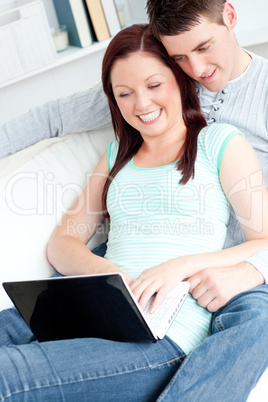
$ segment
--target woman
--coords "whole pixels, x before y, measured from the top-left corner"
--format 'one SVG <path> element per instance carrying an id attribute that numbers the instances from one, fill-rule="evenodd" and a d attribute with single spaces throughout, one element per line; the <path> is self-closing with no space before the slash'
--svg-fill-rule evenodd
<path id="1" fill-rule="evenodd" d="M 151 312 L 157 308 L 166 294 L 180 281 L 188 278 L 205 267 L 235 264 L 268 245 L 268 198 L 266 189 L 256 172 L 262 172 L 259 163 L 251 147 L 234 127 L 226 125 L 213 125 L 208 128 L 201 113 L 193 84 L 170 59 L 161 44 L 154 39 L 147 24 L 124 29 L 111 41 L 103 61 L 103 86 L 109 101 L 117 141 L 113 142 L 102 157 L 84 191 L 57 228 L 48 245 L 48 258 L 58 271 L 65 275 L 122 272 L 143 308 L 152 294 L 157 293 Z M 166 386 L 186 356 L 209 335 L 210 315 L 208 309 L 202 307 L 189 295 L 180 313 L 161 342 L 153 343 L 123 343 L 97 339 L 78 339 L 27 345 L 14 348 L 0 348 L 1 369 L 10 376 L 0 381 L 1 396 L 26 394 L 32 398 L 60 400 L 136 400 L 140 401 L 155 400 Z M 247 243 L 222 252 L 229 212 L 227 196 L 240 220 Z M 105 259 L 91 253 L 86 245 L 106 215 L 110 220 L 111 230 Z M 22 381 L 13 380 L 19 371 L 23 373 Z M 261 197 L 253 197 L 252 187 Z"/>
<path id="2" fill-rule="evenodd" d="M 252 205 L 250 188 L 238 193 L 235 186 L 250 176 L 254 181 L 254 173 L 261 168 L 251 147 L 234 127 L 226 125 L 213 125 L 207 128 L 205 120 L 201 113 L 193 83 L 168 56 L 162 45 L 154 39 L 148 26 L 135 26 L 118 34 L 108 48 L 103 61 L 103 86 L 109 102 L 114 129 L 119 142 L 112 143 L 102 158 L 83 194 L 64 219 L 61 227 L 57 229 L 50 243 L 48 256 L 52 264 L 64 275 L 122 271 L 139 302 L 143 308 L 151 295 L 158 293 L 151 311 L 157 308 L 166 294 L 178 282 L 186 279 L 205 267 L 235 264 L 244 260 L 267 245 L 268 227 L 265 223 L 267 195 L 264 185 L 259 187 L 263 194 L 264 210 Z M 167 333 L 187 354 L 209 334 L 210 313 L 189 296 L 179 316 Z M 111 223 L 106 259 L 102 259 L 89 252 L 85 245 L 94 233 L 94 228 L 101 223 L 106 207 Z M 227 196 L 239 216 L 247 242 L 232 249 L 221 251 L 225 237 L 229 211 Z M 253 223 L 264 222 L 261 231 L 254 231 Z M 77 232 L 82 222 L 88 229 L 81 235 Z M 68 218 L 76 221 L 77 226 L 68 227 Z M 240 148 L 240 157 L 236 153 Z M 87 196 L 89 192 L 89 207 Z"/>

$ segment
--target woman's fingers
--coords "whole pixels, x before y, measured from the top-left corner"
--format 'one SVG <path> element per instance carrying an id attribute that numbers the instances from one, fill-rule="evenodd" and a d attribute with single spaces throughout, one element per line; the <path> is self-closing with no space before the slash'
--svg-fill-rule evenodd
<path id="1" fill-rule="evenodd" d="M 150 310 L 152 313 L 156 311 L 169 291 L 167 287 L 163 282 L 158 280 L 152 281 L 144 280 L 146 281 L 140 281 L 139 284 L 135 284 L 135 282 L 132 284 L 135 285 L 132 290 L 134 295 L 138 301 L 141 308 L 144 309 L 151 297 L 153 297 L 152 306 L 151 304 Z"/>

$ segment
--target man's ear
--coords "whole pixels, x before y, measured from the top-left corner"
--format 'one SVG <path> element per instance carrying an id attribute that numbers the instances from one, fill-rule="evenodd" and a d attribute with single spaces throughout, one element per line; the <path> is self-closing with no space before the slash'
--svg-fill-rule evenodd
<path id="1" fill-rule="evenodd" d="M 235 10 L 233 6 L 229 2 L 225 2 L 223 6 L 223 18 L 225 23 L 228 28 L 232 30 L 236 26 L 237 20 L 237 15 Z"/>

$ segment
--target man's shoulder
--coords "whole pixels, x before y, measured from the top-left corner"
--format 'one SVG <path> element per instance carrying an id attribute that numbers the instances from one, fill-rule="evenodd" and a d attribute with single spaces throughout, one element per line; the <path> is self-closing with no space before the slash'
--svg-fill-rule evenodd
<path id="1" fill-rule="evenodd" d="M 256 70 L 258 69 L 266 71 L 268 70 L 268 59 L 267 59 L 262 56 L 252 52 L 248 52 L 248 53 L 251 57 L 252 58 L 252 62 L 251 63 Z"/>
<path id="2" fill-rule="evenodd" d="M 260 61 L 262 63 L 267 65 L 268 63 L 268 59 L 263 56 L 260 55 L 255 53 L 248 50 L 245 51 L 250 55 L 252 59 L 256 59 Z"/>

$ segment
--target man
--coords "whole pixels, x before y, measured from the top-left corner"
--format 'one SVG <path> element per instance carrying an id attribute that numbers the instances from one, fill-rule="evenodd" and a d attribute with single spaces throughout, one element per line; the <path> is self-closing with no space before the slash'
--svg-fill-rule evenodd
<path id="1" fill-rule="evenodd" d="M 148 0 L 147 5 L 150 20 L 155 36 L 161 40 L 170 55 L 184 71 L 196 81 L 198 93 L 202 108 L 208 122 L 230 123 L 239 128 L 255 149 L 261 163 L 265 178 L 268 185 L 268 172 L 265 151 L 268 151 L 268 114 L 268 79 L 267 75 L 268 67 L 268 61 L 254 55 L 249 54 L 238 46 L 232 29 L 236 26 L 236 14 L 232 5 L 222 0 L 214 1 L 209 0 L 197 1 L 164 1 Z M 226 268 L 228 287 L 224 293 L 218 296 L 215 288 L 208 289 L 205 283 L 207 274 L 203 273 L 191 279 L 192 290 L 199 282 L 199 288 L 192 293 L 196 298 L 200 299 L 202 294 L 207 293 L 199 302 L 214 312 L 232 297 L 261 283 L 260 273 L 246 262 L 239 266 Z M 237 222 L 232 216 L 228 228 L 228 233 L 225 248 L 243 241 Z M 268 279 L 268 264 L 262 263 L 264 252 L 260 252 L 260 266 L 257 261 L 257 256 L 250 260 L 263 275 L 266 283 Z M 225 277 L 224 273 L 217 273 L 218 277 L 215 284 L 221 286 Z M 244 273 L 249 281 L 247 285 L 243 280 Z"/>
<path id="2" fill-rule="evenodd" d="M 267 185 L 268 179 L 267 153 L 268 149 L 268 61 L 247 52 L 240 48 L 233 32 L 237 17 L 233 6 L 223 0 L 201 0 L 197 1 L 169 0 L 147 0 L 147 10 L 154 34 L 164 45 L 169 54 L 185 72 L 195 80 L 201 105 L 208 122 L 226 122 L 238 127 L 253 146 L 259 158 Z M 217 325 L 226 331 L 222 338 L 224 349 L 229 334 L 236 328 L 238 329 L 243 309 L 249 306 L 251 296 L 253 303 L 257 302 L 259 296 L 254 297 L 254 290 L 248 292 L 248 300 L 243 299 L 245 293 L 239 294 L 251 289 L 268 280 L 268 261 L 267 248 L 245 262 L 234 267 L 216 268 L 212 270 L 205 270 L 190 278 L 192 294 L 201 305 L 214 312 L 212 323 L 212 335 L 208 342 L 204 342 L 198 352 L 200 357 L 213 359 L 213 343 L 216 339 Z M 204 369 L 204 375 L 193 380 L 191 384 L 186 380 L 195 370 L 198 358 L 196 349 L 183 364 L 178 371 L 169 387 L 164 391 L 160 400 L 172 400 L 177 391 L 178 400 L 195 400 L 199 388 L 201 401 L 213 400 L 212 390 L 214 381 L 216 392 L 218 385 L 216 381 L 222 370 L 222 380 L 228 387 L 227 371 L 212 363 Z M 231 213 L 225 247 L 230 247 L 243 241 L 236 219 Z M 226 393 L 216 397 L 217 400 L 245 400 L 244 386 L 240 383 L 240 397 Z M 268 342 L 265 338 L 265 354 L 264 364 L 267 368 Z M 233 349 L 229 348 L 229 357 L 237 347 L 231 338 Z M 261 307 L 267 310 L 267 284 L 265 302 Z M 213 377 L 213 368 L 218 371 L 217 376 Z M 232 306 L 237 302 L 235 315 Z M 210 388 L 207 394 L 204 384 Z M 244 353 L 240 350 L 237 359 Z M 228 324 L 226 320 L 229 314 L 230 320 Z M 218 354 L 224 352 L 218 348 Z M 252 333 L 251 340 L 255 337 Z M 217 333 L 219 337 L 223 334 Z M 207 380 L 209 375 L 211 380 Z"/>
<path id="3" fill-rule="evenodd" d="M 150 21 L 155 34 L 163 43 L 171 57 L 175 59 L 182 69 L 196 81 L 201 104 L 208 123 L 213 121 L 229 123 L 239 128 L 256 150 L 267 181 L 268 169 L 265 158 L 268 147 L 267 137 L 268 133 L 267 111 L 268 107 L 268 61 L 246 52 L 238 46 L 233 31 L 236 21 L 236 13 L 231 4 L 221 0 L 201 0 L 197 1 L 169 0 L 148 0 L 147 7 Z M 214 313 L 212 323 L 212 334 L 186 358 L 170 384 L 161 395 L 159 400 L 174 401 L 246 400 L 247 396 L 267 366 L 268 346 L 267 334 L 268 296 L 267 285 L 260 285 L 268 281 L 267 248 L 252 257 L 247 261 L 236 266 L 206 269 L 189 279 L 192 293 L 200 305 L 204 306 Z M 27 115 L 7 124 L 1 131 L 1 141 L 4 151 L 2 155 L 14 152 L 41 139 L 99 127 L 110 122 L 107 103 L 99 85 L 92 90 L 37 108 Z M 238 223 L 231 214 L 225 247 L 230 247 L 243 241 Z M 15 140 L 15 131 L 25 134 L 30 125 L 31 131 L 26 140 L 26 134 Z M 38 129 L 37 120 L 43 129 L 39 138 L 35 136 Z"/>

